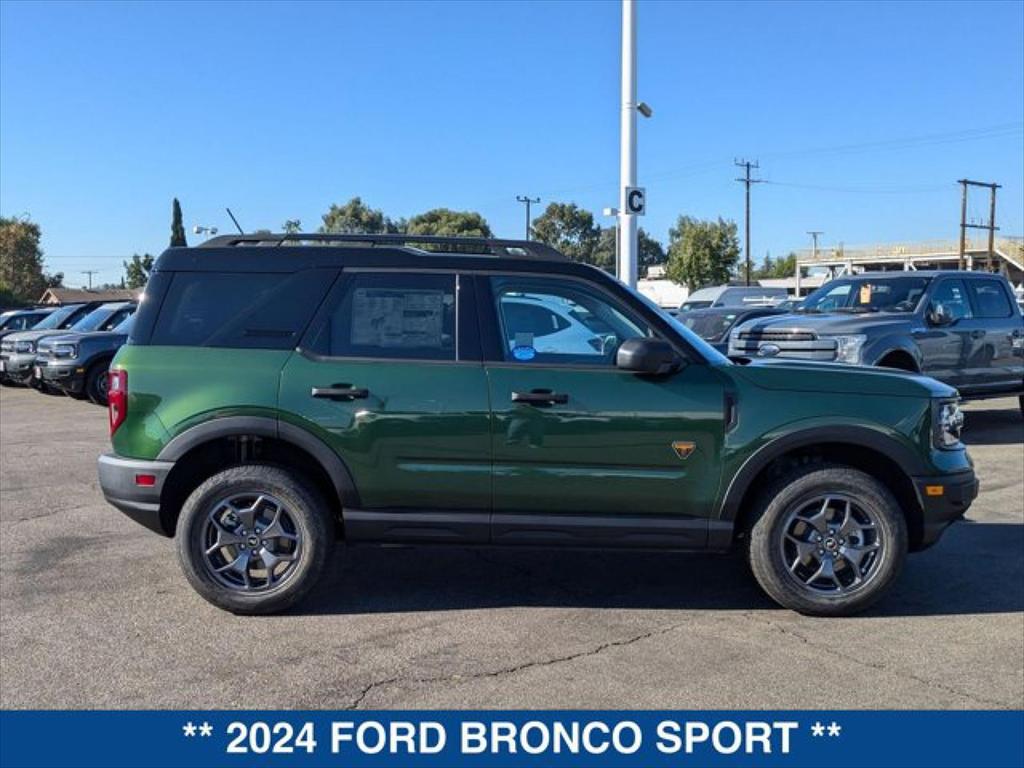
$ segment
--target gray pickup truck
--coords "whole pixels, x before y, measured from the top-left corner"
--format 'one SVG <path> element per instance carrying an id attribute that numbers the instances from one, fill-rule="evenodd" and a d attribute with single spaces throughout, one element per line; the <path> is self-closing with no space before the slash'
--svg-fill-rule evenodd
<path id="1" fill-rule="evenodd" d="M 729 352 L 730 356 L 794 358 L 896 368 L 925 374 L 957 388 L 965 399 L 1019 394 L 1024 410 L 1024 322 L 1009 282 L 1002 275 L 967 271 L 869 272 L 832 280 L 811 294 L 790 314 L 756 319 L 735 328 L 730 335 Z"/>

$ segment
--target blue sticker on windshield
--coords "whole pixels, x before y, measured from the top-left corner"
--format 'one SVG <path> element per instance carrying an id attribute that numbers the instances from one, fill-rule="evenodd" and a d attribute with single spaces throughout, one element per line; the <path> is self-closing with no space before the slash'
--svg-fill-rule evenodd
<path id="1" fill-rule="evenodd" d="M 515 359 L 519 361 L 529 361 L 535 358 L 536 352 L 532 346 L 517 346 L 512 349 L 512 354 Z"/>

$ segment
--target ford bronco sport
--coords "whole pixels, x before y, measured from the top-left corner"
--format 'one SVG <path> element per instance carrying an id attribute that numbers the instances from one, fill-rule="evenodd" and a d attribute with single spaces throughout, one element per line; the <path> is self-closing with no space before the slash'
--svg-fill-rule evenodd
<path id="1" fill-rule="evenodd" d="M 934 544 L 946 526 L 963 515 L 978 492 L 972 464 L 958 436 L 962 421 L 954 388 L 926 377 L 885 370 L 779 360 L 733 363 L 615 278 L 534 242 L 423 237 L 300 234 L 220 237 L 194 248 L 170 248 L 157 260 L 130 336 L 111 364 L 108 398 L 113 451 L 99 458 L 100 487 L 113 505 L 152 530 L 176 538 L 180 563 L 191 586 L 214 605 L 243 614 L 282 611 L 306 595 L 324 569 L 336 538 L 354 543 L 744 550 L 763 589 L 781 605 L 812 615 L 844 615 L 866 608 L 892 587 L 908 553 Z M 592 335 L 581 345 L 579 328 L 561 336 L 569 317 Z"/>

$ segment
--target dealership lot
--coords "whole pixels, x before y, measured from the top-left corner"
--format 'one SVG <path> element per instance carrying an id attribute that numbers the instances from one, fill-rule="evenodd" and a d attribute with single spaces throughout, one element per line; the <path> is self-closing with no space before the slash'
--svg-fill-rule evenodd
<path id="1" fill-rule="evenodd" d="M 106 411 L 84 403 L 5 387 L 0 392 L 0 707 L 300 707 L 359 708 L 484 707 L 856 708 L 861 707 L 1024 707 L 1024 427 L 1015 398 L 968 405 L 966 437 L 983 486 L 967 522 L 956 525 L 934 549 L 912 557 L 893 595 L 870 614 L 852 619 L 808 619 L 773 606 L 736 558 L 635 553 L 338 548 L 329 576 L 308 601 L 287 616 L 235 618 L 205 603 L 189 588 L 179 570 L 172 541 L 155 537 L 104 503 L 97 486 L 94 458 L 108 446 Z"/>

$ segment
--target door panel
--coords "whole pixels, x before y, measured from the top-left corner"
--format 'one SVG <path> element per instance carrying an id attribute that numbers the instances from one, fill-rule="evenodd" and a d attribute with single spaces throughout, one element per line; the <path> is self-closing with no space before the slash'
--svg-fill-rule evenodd
<path id="1" fill-rule="evenodd" d="M 336 285 L 302 341 L 303 351 L 292 356 L 281 374 L 280 405 L 285 417 L 317 433 L 336 451 L 349 468 L 363 509 L 468 510 L 489 511 L 491 490 L 490 421 L 487 380 L 480 357 L 472 283 L 462 287 L 452 272 L 381 271 L 347 272 Z"/>
<path id="2" fill-rule="evenodd" d="M 977 278 L 970 281 L 970 290 L 979 329 L 984 334 L 977 340 L 971 384 L 980 389 L 1003 389 L 1020 388 L 1024 376 L 1024 359 L 1020 355 L 1024 327 L 1002 280 Z"/>
<path id="3" fill-rule="evenodd" d="M 923 327 L 914 331 L 914 337 L 922 352 L 923 373 L 957 388 L 969 385 L 976 341 L 977 327 L 972 318 L 971 308 L 966 289 L 962 280 L 957 278 L 941 280 L 933 287 L 921 322 Z M 954 323 L 947 325 L 929 325 L 927 317 L 929 309 L 941 307 L 950 313 Z"/>
<path id="4" fill-rule="evenodd" d="M 691 365 L 671 377 L 652 379 L 614 370 L 526 367 L 491 365 L 487 368 L 493 409 L 494 511 L 499 512 L 552 512 L 611 515 L 665 515 L 709 517 L 718 487 L 724 411 L 723 384 L 708 366 Z M 537 389 L 548 389 L 567 396 L 567 403 L 542 406 L 512 402 L 512 392 L 527 392 Z M 693 451 L 685 458 L 675 451 L 673 443 L 694 443 Z"/>
<path id="5" fill-rule="evenodd" d="M 353 477 L 363 508 L 490 509 L 490 437 L 487 387 L 484 369 L 480 364 L 395 361 L 364 361 L 320 359 L 296 353 L 284 368 L 281 380 L 280 405 L 283 413 L 301 415 L 300 426 L 312 427 L 345 461 Z M 312 389 L 339 385 L 368 390 L 365 399 L 329 399 L 312 397 Z"/>

